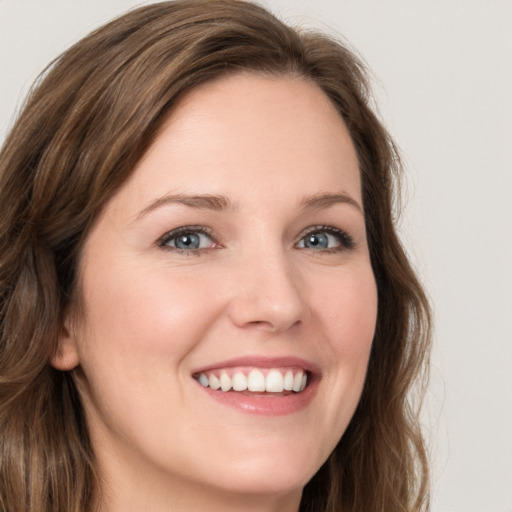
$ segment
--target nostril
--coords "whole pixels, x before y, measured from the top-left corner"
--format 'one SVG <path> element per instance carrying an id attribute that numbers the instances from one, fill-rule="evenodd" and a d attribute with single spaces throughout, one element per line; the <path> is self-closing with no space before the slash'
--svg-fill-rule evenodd
<path id="1" fill-rule="evenodd" d="M 275 332 L 279 331 L 283 329 L 279 321 L 274 322 L 270 320 L 266 321 L 262 320 L 251 321 L 246 323 L 244 327 L 247 328 L 258 330 L 271 332 Z M 302 323 L 301 320 L 298 320 L 286 327 L 287 330 L 291 329 L 295 329 L 297 327 Z"/>
<path id="2" fill-rule="evenodd" d="M 275 330 L 275 327 L 273 323 L 269 321 L 264 321 L 254 320 L 256 321 L 251 321 L 246 324 L 246 326 L 253 327 L 251 328 L 262 330 L 271 330 L 271 331 Z"/>

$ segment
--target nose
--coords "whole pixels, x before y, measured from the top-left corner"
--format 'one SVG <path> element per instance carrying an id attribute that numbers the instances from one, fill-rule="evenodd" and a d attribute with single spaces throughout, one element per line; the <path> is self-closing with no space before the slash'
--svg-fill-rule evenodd
<path id="1" fill-rule="evenodd" d="M 230 274 L 235 281 L 229 309 L 229 314 L 232 321 L 236 326 L 245 328 L 252 327 L 274 333 L 283 332 L 300 323 L 304 320 L 307 313 L 306 302 L 304 298 L 305 291 L 298 273 L 294 268 L 292 263 L 286 255 L 277 251 L 253 254 L 238 265 L 237 271 Z"/>

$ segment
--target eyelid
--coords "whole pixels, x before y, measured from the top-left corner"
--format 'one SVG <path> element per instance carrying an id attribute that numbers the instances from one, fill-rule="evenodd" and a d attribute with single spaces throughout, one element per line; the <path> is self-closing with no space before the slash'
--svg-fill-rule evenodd
<path id="1" fill-rule="evenodd" d="M 157 240 L 156 244 L 159 248 L 170 251 L 189 255 L 193 254 L 197 254 L 220 246 L 216 238 L 212 229 L 203 225 L 186 225 L 171 230 L 167 232 Z M 307 228 L 301 232 L 295 245 L 297 246 L 304 238 L 310 234 L 321 232 L 326 233 L 337 238 L 339 242 L 339 246 L 319 250 L 314 252 L 325 253 L 332 253 L 341 252 L 353 249 L 356 245 L 352 237 L 346 231 L 336 227 L 328 225 L 314 225 Z M 197 233 L 204 234 L 209 237 L 212 242 L 212 247 L 193 249 L 183 249 L 166 245 L 169 241 L 184 233 Z M 300 248 L 305 250 L 308 248 Z"/>
<path id="2" fill-rule="evenodd" d="M 297 245 L 305 237 L 310 234 L 320 232 L 324 232 L 331 235 L 335 236 L 339 239 L 340 243 L 340 247 L 328 248 L 318 252 L 328 253 L 331 252 L 340 252 L 348 250 L 354 249 L 356 245 L 354 239 L 346 231 L 336 227 L 327 225 L 315 225 L 307 228 L 299 235 L 299 239 Z"/>
<path id="3" fill-rule="evenodd" d="M 186 250 L 166 245 L 171 240 L 182 234 L 189 233 L 198 233 L 207 235 L 210 238 L 214 245 L 218 245 L 218 244 L 212 230 L 206 226 L 200 225 L 186 225 L 171 230 L 167 232 L 157 240 L 156 245 L 162 249 L 181 253 L 196 254 L 210 249 L 214 247 Z"/>

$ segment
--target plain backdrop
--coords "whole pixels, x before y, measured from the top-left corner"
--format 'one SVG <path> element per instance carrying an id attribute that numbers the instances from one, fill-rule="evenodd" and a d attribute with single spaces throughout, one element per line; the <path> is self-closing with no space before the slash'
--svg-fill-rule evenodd
<path id="1" fill-rule="evenodd" d="M 433 512 L 512 512 L 512 0 L 267 0 L 266 5 L 289 22 L 342 35 L 356 48 L 372 70 L 375 90 L 382 117 L 404 153 L 407 170 L 406 200 L 400 229 L 410 253 L 434 303 L 436 329 L 431 382 L 424 417 L 433 460 Z M 73 42 L 116 15 L 142 3 L 129 0 L 0 0 L 0 143 L 4 139 L 27 89 L 45 65 Z"/>

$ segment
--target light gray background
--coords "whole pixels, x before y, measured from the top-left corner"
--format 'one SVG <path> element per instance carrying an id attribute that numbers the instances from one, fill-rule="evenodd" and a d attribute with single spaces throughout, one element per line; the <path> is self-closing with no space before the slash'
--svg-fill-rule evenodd
<path id="1" fill-rule="evenodd" d="M 436 330 L 432 378 L 425 417 L 433 459 L 433 512 L 512 512 L 512 69 L 512 0 L 269 0 L 265 3 L 288 21 L 342 34 L 358 49 L 373 71 L 377 96 L 383 118 L 405 153 L 408 170 L 407 200 L 401 230 L 435 306 Z M 141 2 L 130 0 L 0 0 L 0 141 L 3 140 L 26 91 L 39 72 L 56 55 L 93 28 Z"/>

